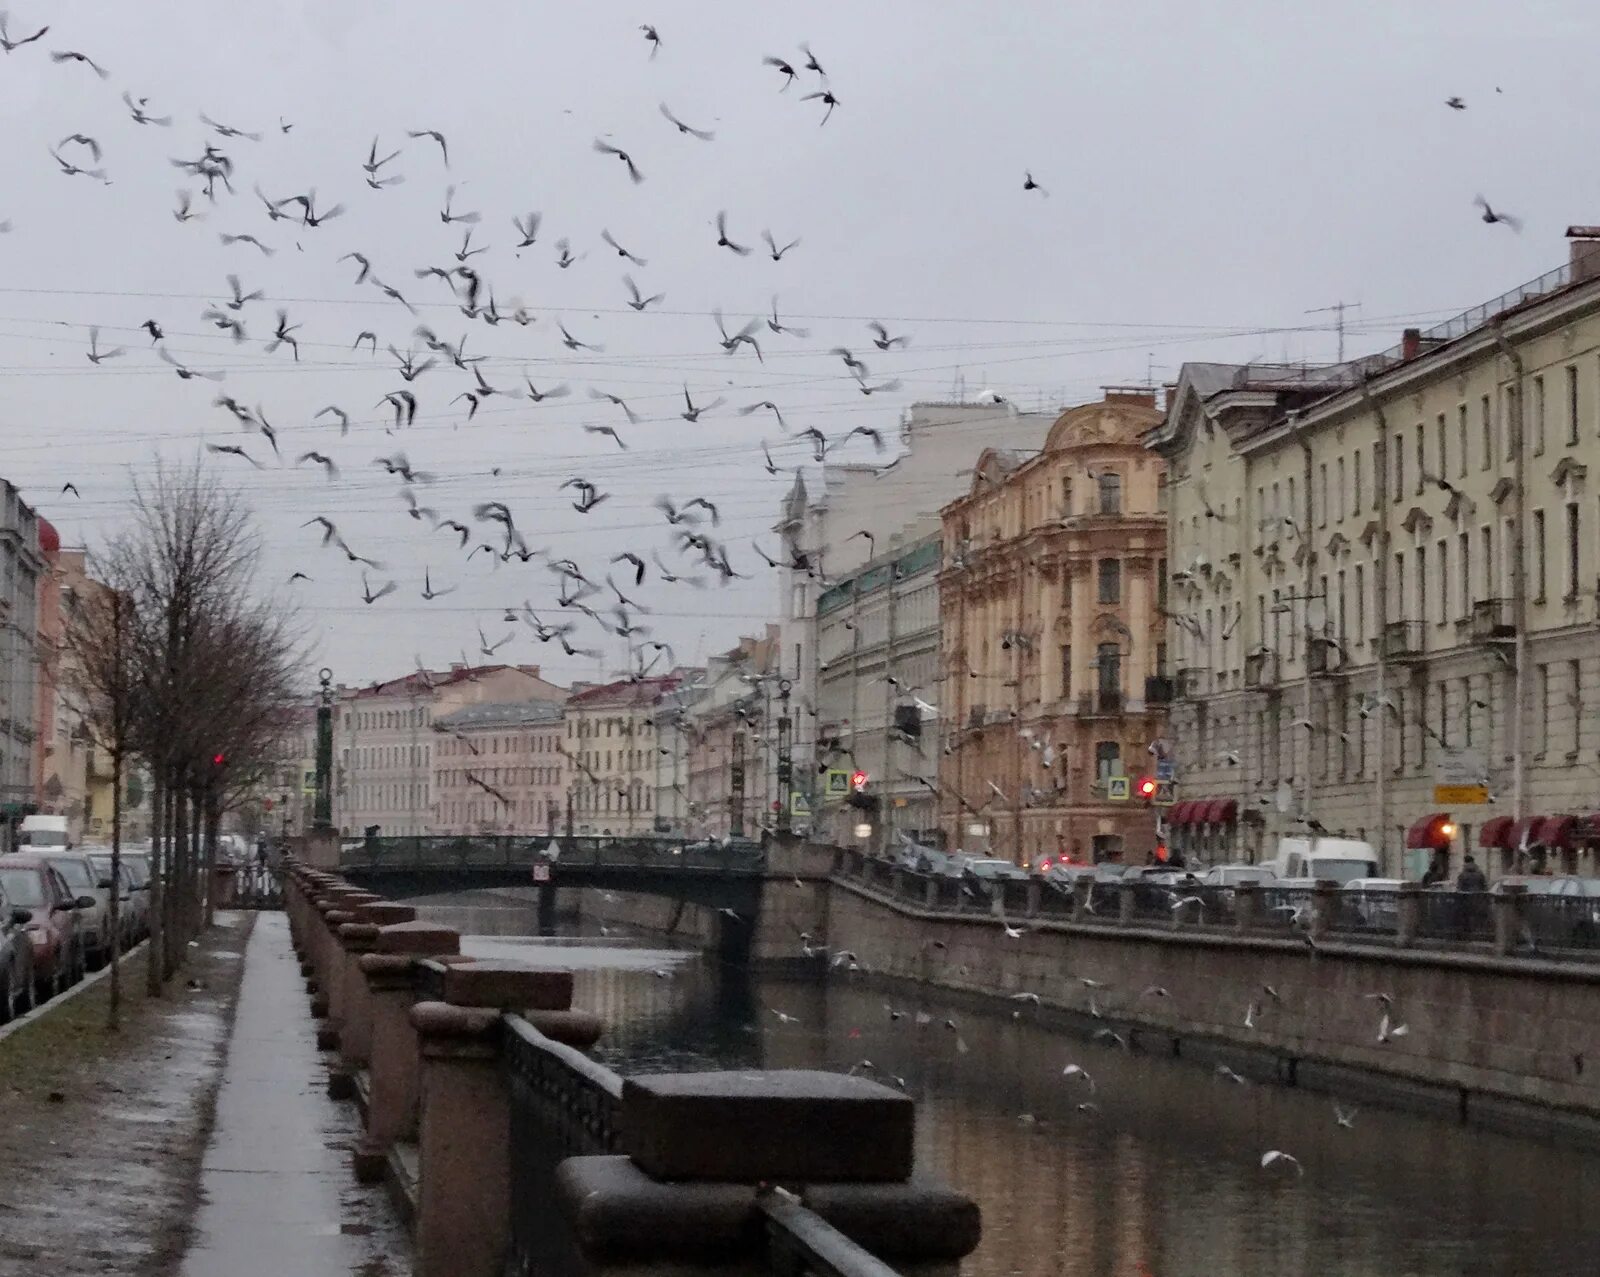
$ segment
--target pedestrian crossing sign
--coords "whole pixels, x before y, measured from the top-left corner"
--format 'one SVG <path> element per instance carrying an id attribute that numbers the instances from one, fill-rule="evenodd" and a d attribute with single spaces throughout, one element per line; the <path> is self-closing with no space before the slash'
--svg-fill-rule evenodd
<path id="1" fill-rule="evenodd" d="M 1111 801 L 1128 801 L 1130 797 L 1130 779 L 1127 775 L 1115 776 L 1107 777 L 1107 798 Z"/>
<path id="2" fill-rule="evenodd" d="M 842 769 L 831 769 L 826 772 L 824 792 L 828 798 L 844 798 L 850 793 L 850 772 Z"/>

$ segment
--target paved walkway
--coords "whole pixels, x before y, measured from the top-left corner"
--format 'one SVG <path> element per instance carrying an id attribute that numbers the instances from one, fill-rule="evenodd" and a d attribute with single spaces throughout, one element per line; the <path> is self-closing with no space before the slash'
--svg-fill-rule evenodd
<path id="1" fill-rule="evenodd" d="M 381 1189 L 357 1185 L 351 1172 L 349 1151 L 356 1138 L 358 1117 L 352 1105 L 329 1100 L 325 1094 L 326 1067 L 316 1047 L 307 998 L 283 913 L 262 913 L 251 937 L 213 1132 L 204 1159 L 194 1239 L 181 1267 L 181 1277 L 348 1277 L 397 1277 L 411 1271 L 410 1249 Z"/>

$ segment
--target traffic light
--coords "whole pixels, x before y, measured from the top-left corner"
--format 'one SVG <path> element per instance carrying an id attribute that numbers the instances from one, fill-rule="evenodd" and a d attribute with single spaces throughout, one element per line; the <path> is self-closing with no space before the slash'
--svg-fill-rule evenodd
<path id="1" fill-rule="evenodd" d="M 868 774 L 863 770 L 858 769 L 850 774 L 849 781 L 852 790 L 858 793 L 865 791 L 869 779 Z"/>
<path id="2" fill-rule="evenodd" d="M 1142 776 L 1137 780 L 1136 791 L 1138 797 L 1148 802 L 1156 797 L 1158 790 L 1158 781 L 1152 776 Z"/>
<path id="3" fill-rule="evenodd" d="M 213 766 L 220 769 L 226 765 L 226 757 L 225 753 L 219 751 L 213 755 L 212 760 Z"/>

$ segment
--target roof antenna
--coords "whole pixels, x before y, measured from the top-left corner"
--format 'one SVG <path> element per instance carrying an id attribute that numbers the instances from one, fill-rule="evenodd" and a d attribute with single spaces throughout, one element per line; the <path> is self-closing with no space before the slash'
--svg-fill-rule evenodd
<path id="1" fill-rule="evenodd" d="M 955 371 L 953 382 L 953 396 L 954 402 L 961 404 L 966 402 L 966 384 L 963 370 L 958 366 Z"/>
<path id="2" fill-rule="evenodd" d="M 1347 303 L 1341 300 L 1331 305 L 1304 311 L 1305 314 L 1331 313 L 1335 315 L 1335 330 L 1337 334 L 1337 363 L 1341 364 L 1345 363 L 1345 310 L 1350 309 L 1359 309 L 1362 303 Z"/>

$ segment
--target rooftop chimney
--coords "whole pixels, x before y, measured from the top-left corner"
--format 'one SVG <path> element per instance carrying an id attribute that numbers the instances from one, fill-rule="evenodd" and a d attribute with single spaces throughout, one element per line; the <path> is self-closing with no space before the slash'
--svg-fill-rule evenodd
<path id="1" fill-rule="evenodd" d="M 1155 408 L 1155 389 L 1150 386 L 1126 386 L 1108 385 L 1102 387 L 1105 404 L 1119 404 Z"/>
<path id="2" fill-rule="evenodd" d="M 1404 362 L 1417 358 L 1421 351 L 1421 331 L 1417 328 L 1407 328 L 1402 332 L 1401 351 L 1401 357 Z"/>
<path id="3" fill-rule="evenodd" d="M 1573 225 L 1568 227 L 1565 233 L 1569 241 L 1569 258 L 1574 282 L 1579 282 L 1600 276 L 1600 226 Z"/>

